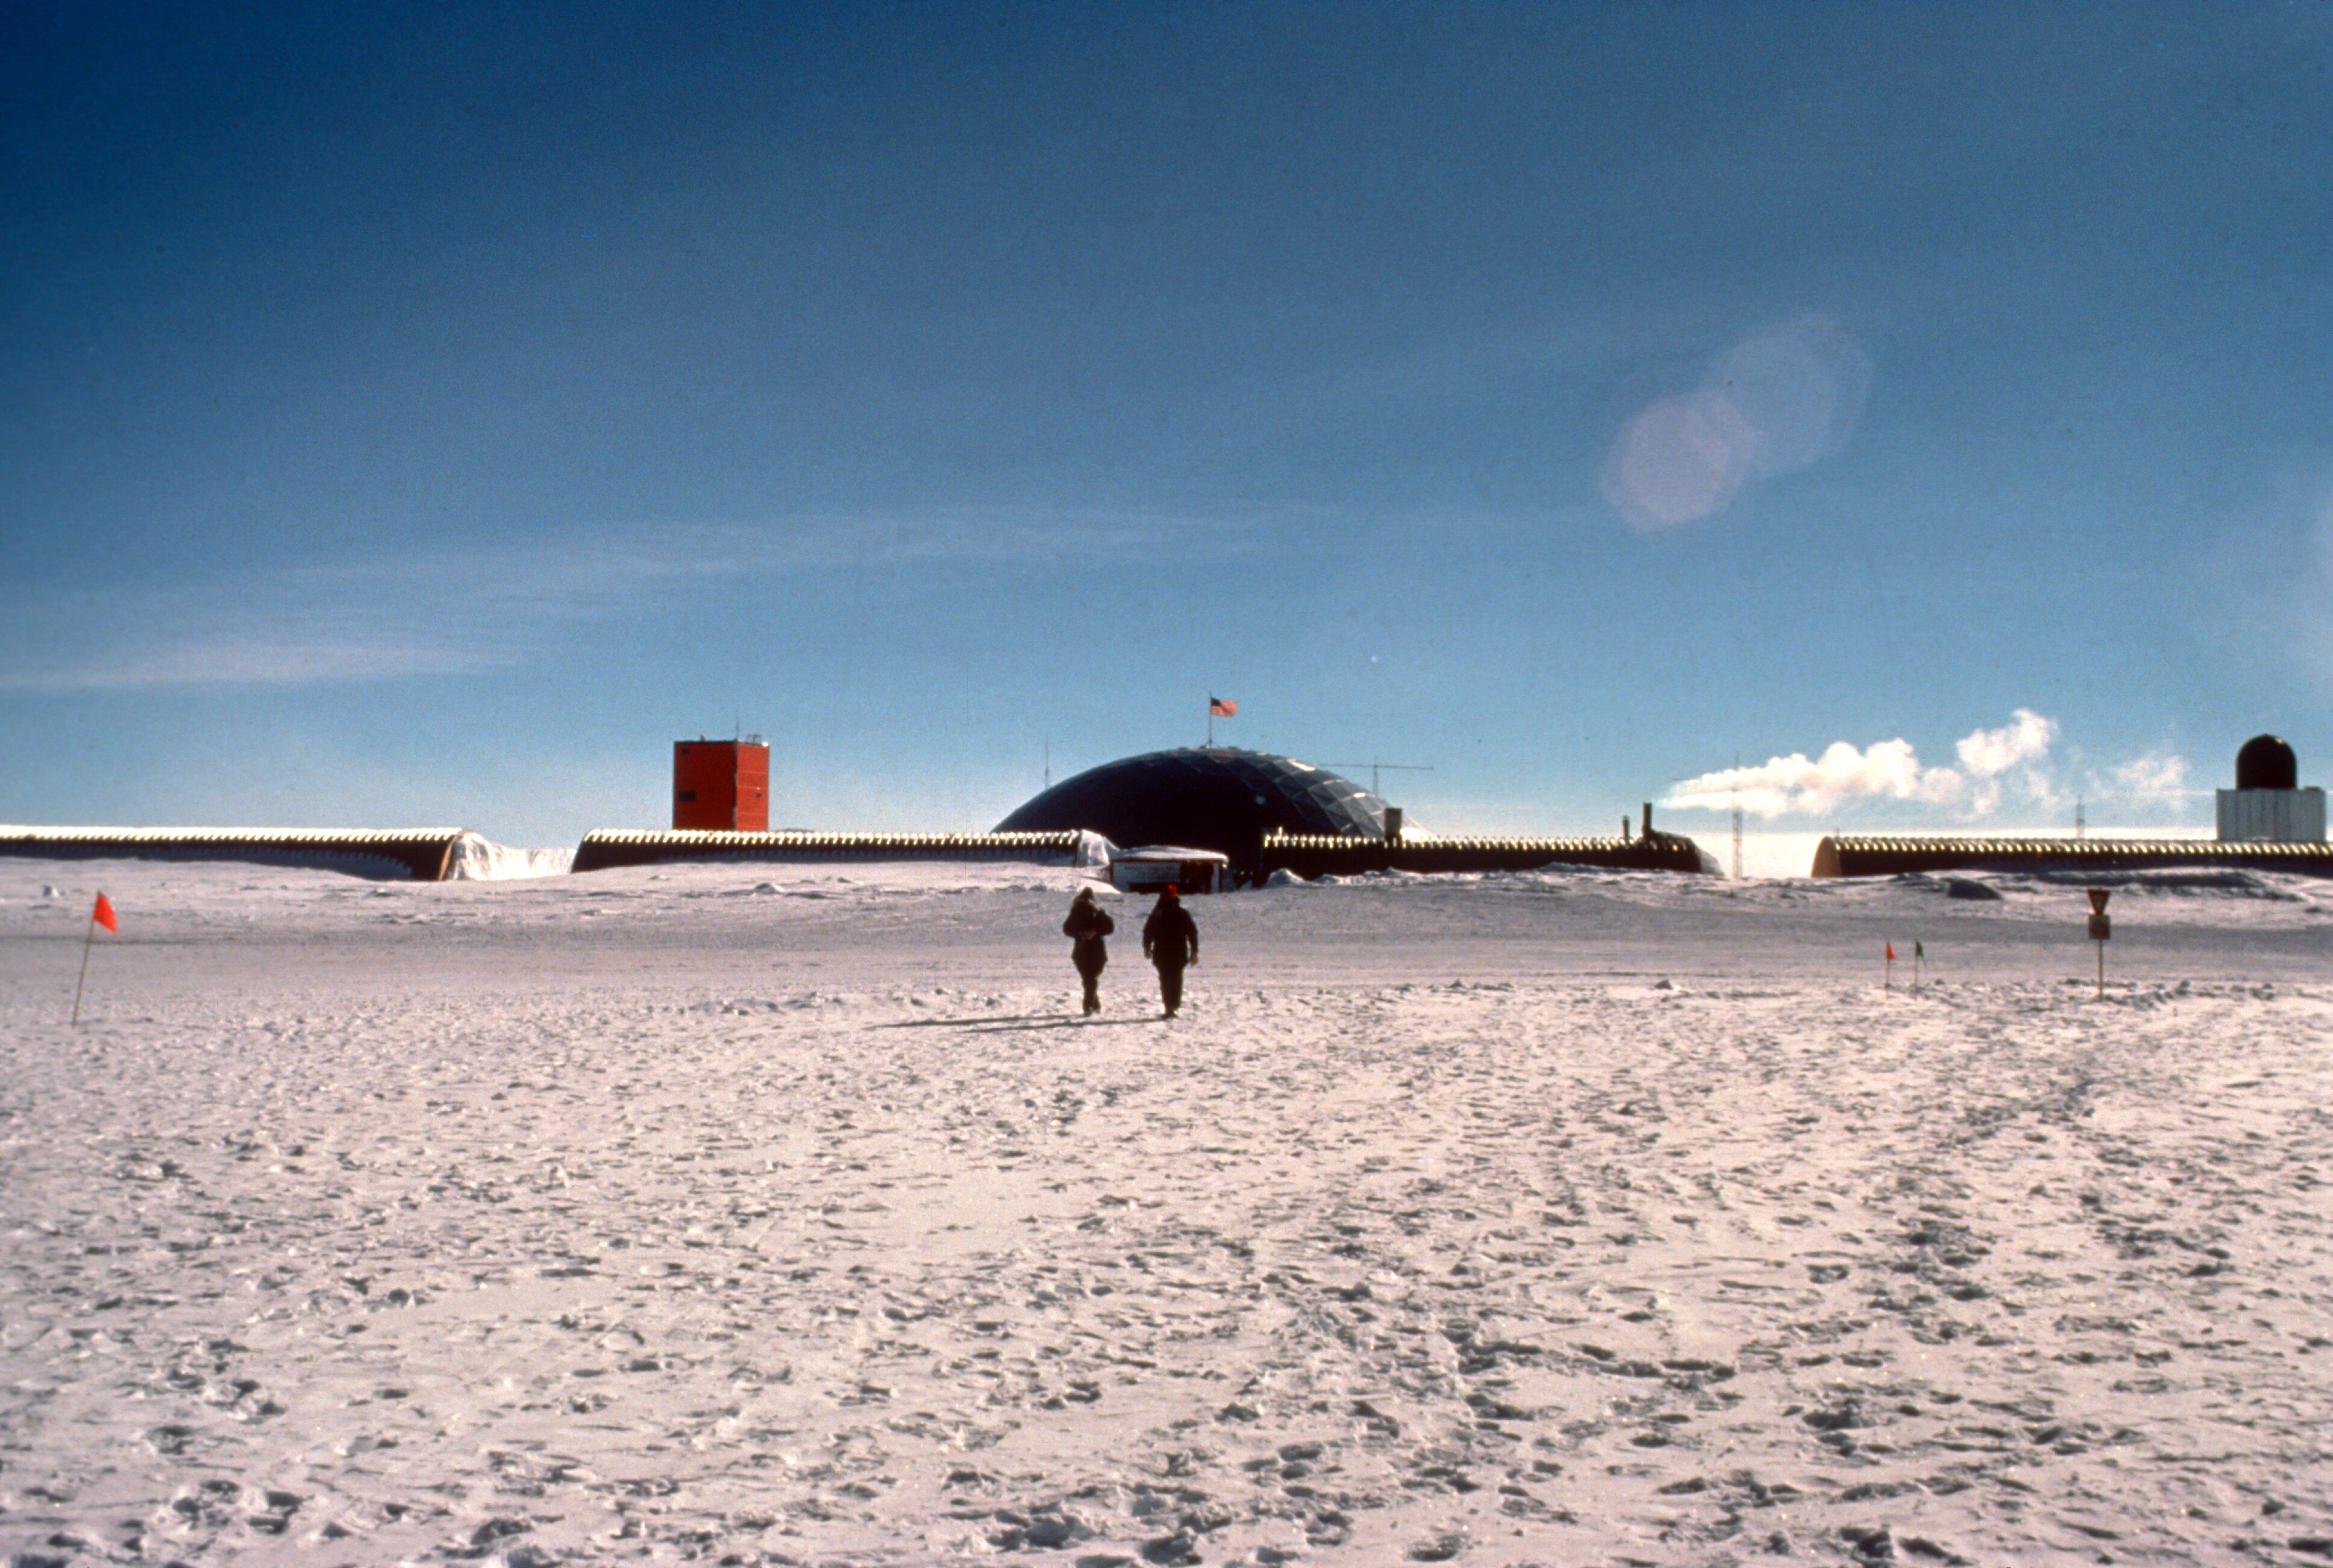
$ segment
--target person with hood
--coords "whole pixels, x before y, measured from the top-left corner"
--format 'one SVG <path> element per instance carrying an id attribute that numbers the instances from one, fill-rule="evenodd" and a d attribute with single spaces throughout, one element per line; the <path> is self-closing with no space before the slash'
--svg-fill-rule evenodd
<path id="1" fill-rule="evenodd" d="M 1157 969 L 1165 1018 L 1176 1018 L 1181 999 L 1184 969 L 1198 961 L 1199 940 L 1195 924 L 1181 904 L 1176 886 L 1165 886 L 1143 929 L 1143 951 Z"/>
<path id="2" fill-rule="evenodd" d="M 1062 927 L 1063 934 L 1072 939 L 1071 959 L 1083 984 L 1083 1011 L 1088 1017 L 1101 1011 L 1098 983 L 1108 961 L 1105 939 L 1115 932 L 1113 918 L 1100 907 L 1090 886 L 1078 891 Z"/>

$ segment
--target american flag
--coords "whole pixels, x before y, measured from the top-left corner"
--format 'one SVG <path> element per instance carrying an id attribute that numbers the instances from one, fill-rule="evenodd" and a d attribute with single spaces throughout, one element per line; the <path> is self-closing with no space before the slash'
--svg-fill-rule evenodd
<path id="1" fill-rule="evenodd" d="M 1209 717 L 1229 717 L 1235 716 L 1238 709 L 1237 702 L 1225 700 L 1211 696 L 1209 703 Z"/>

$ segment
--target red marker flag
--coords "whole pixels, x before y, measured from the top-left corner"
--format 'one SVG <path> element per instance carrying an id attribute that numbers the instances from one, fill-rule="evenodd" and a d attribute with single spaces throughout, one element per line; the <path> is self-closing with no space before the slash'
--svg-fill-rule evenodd
<path id="1" fill-rule="evenodd" d="M 110 932 L 119 934 L 116 913 L 101 891 L 97 895 L 91 917 L 91 923 L 85 933 L 83 962 L 76 987 L 72 1022 L 76 1026 L 87 973 L 90 951 L 96 926 L 102 925 Z"/>
<path id="2" fill-rule="evenodd" d="M 1891 942 L 1886 944 L 1886 961 L 1891 963 L 1896 961 L 1896 956 L 1894 951 Z"/>

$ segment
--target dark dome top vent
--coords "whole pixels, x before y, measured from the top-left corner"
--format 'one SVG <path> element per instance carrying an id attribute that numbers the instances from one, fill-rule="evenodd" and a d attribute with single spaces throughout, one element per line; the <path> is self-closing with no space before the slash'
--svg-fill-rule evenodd
<path id="1" fill-rule="evenodd" d="M 2271 735 L 2260 735 L 2247 741 L 2237 753 L 2235 788 L 2240 790 L 2262 789 L 2291 790 L 2298 788 L 2297 759 L 2290 746 L 2282 739 Z"/>

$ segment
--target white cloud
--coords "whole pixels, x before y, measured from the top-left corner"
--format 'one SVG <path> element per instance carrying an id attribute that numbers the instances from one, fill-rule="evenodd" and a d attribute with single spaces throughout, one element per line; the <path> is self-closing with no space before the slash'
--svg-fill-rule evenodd
<path id="1" fill-rule="evenodd" d="M 2016 769 L 2026 803 L 2041 810 L 2054 810 L 2059 800 L 2047 768 L 2050 750 L 2059 733 L 2056 722 L 2028 709 L 2015 709 L 2011 724 L 1992 731 L 1977 730 L 1956 743 L 1956 755 L 1973 781 L 1968 804 L 1973 816 L 1988 817 L 2000 808 L 2004 794 L 2002 776 Z"/>
<path id="2" fill-rule="evenodd" d="M 1978 730 L 1956 743 L 1956 753 L 1963 768 L 1979 778 L 1992 778 L 2020 764 L 2045 760 L 2059 731 L 2057 722 L 2031 710 L 2021 708 L 2014 711 L 2011 724 L 1992 731 Z"/>
<path id="3" fill-rule="evenodd" d="M 1820 817 L 1866 802 L 1890 801 L 1928 807 L 1947 814 L 1954 826 L 1973 826 L 2008 811 L 2023 827 L 2061 816 L 2076 791 L 2060 779 L 2053 753 L 2060 733 L 2056 720 L 2021 707 L 2004 727 L 1975 730 L 1954 744 L 1958 768 L 1923 766 L 1911 742 L 1897 738 L 1860 749 L 1846 741 L 1834 742 L 1814 760 L 1799 752 L 1752 766 L 1714 771 L 1683 782 L 1666 797 L 1670 808 L 1729 811 L 1737 807 L 1762 821 L 1788 816 Z M 2102 771 L 2087 772 L 2082 793 L 2095 820 L 2101 810 L 2140 817 L 2175 817 L 2194 795 L 2186 760 L 2169 749 L 2159 749 Z"/>
<path id="4" fill-rule="evenodd" d="M 1973 817 L 1991 816 L 2004 800 L 2003 776 L 2015 770 L 2021 796 L 2030 803 L 2046 805 L 2055 799 L 2046 768 L 2058 731 L 2056 722 L 2031 710 L 2018 709 L 2006 727 L 1976 731 L 1955 744 L 1960 768 L 1923 766 L 1912 744 L 1900 737 L 1859 749 L 1848 741 L 1835 741 L 1812 761 L 1802 753 L 1776 757 L 1760 765 L 1719 770 L 1682 783 L 1667 798 L 1673 808 L 1729 810 L 1736 807 L 1763 820 L 1791 815 L 1823 815 L 1853 802 L 1881 800 L 1917 803 Z"/>
<path id="5" fill-rule="evenodd" d="M 1671 808 L 1731 810 L 1736 806 L 1764 821 L 1786 815 L 1827 813 L 1846 801 L 1873 798 L 1915 801 L 1935 806 L 1955 805 L 1965 793 L 1966 781 L 1952 768 L 1923 768 L 1911 743 L 1899 738 L 1859 749 L 1847 741 L 1835 741 L 1814 760 L 1799 752 L 1771 759 L 1763 764 L 1720 770 L 1685 781 L 1666 798 Z"/>

